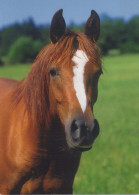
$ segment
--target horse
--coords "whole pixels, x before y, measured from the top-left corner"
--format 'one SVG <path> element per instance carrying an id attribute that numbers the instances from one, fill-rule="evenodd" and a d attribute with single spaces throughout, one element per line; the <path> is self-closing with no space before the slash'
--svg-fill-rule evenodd
<path id="1" fill-rule="evenodd" d="M 101 58 L 100 51 L 96 43 L 99 37 L 100 31 L 100 20 L 98 15 L 93 9 L 85 25 L 85 29 L 84 33 L 77 32 L 73 32 L 66 28 L 66 24 L 63 15 L 63 10 L 59 9 L 53 16 L 50 27 L 49 35 L 51 43 L 43 48 L 36 58 L 29 73 L 22 81 L 18 81 L 6 78 L 0 78 L 0 194 L 69 194 L 73 193 L 73 183 L 79 164 L 82 152 L 87 151 L 91 149 L 95 139 L 99 133 L 99 125 L 93 114 L 93 107 L 97 99 L 97 87 L 99 78 L 102 72 Z"/>

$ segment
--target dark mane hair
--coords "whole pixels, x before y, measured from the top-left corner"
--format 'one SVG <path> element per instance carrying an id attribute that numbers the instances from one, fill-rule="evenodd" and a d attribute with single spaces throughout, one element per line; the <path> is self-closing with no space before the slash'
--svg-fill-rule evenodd
<path id="1" fill-rule="evenodd" d="M 72 57 L 77 49 L 82 49 L 93 63 L 98 66 L 101 66 L 101 61 L 99 61 L 100 57 L 100 53 L 98 48 L 95 43 L 94 43 L 88 39 L 86 35 L 80 33 L 76 33 L 69 31 L 67 31 L 56 44 L 51 44 L 43 48 L 36 58 L 31 70 L 26 78 L 18 84 L 15 90 L 13 100 L 16 106 L 19 102 L 23 98 L 25 105 L 26 111 L 31 115 L 32 119 L 36 126 L 36 122 L 38 126 L 38 127 L 42 127 L 49 123 L 50 114 L 49 109 L 50 111 L 49 94 L 49 66 L 50 64 L 54 64 L 56 66 L 69 66 L 71 61 Z"/>

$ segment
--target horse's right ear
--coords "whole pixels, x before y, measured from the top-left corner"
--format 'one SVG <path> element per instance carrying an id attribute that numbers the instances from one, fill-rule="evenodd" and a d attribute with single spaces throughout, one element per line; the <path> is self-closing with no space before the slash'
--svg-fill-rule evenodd
<path id="1" fill-rule="evenodd" d="M 91 14 L 86 23 L 85 28 L 85 34 L 94 42 L 96 42 L 98 40 L 100 33 L 100 19 L 97 13 L 93 10 L 92 9 Z"/>
<path id="2" fill-rule="evenodd" d="M 53 42 L 51 43 L 56 43 L 62 36 L 63 35 L 64 35 L 66 28 L 65 20 L 64 19 L 62 15 L 63 11 L 62 9 L 61 9 L 57 11 L 54 15 L 52 19 L 51 25 L 50 28 L 49 36 L 51 41 Z"/>

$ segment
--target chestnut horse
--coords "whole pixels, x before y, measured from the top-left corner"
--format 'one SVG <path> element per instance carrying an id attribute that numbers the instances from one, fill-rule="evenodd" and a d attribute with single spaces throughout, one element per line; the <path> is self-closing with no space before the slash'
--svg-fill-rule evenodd
<path id="1" fill-rule="evenodd" d="M 86 23 L 84 34 L 73 32 L 66 30 L 66 25 L 62 13 L 62 9 L 55 13 L 52 20 L 50 30 L 50 37 L 51 43 L 42 50 L 37 57 L 30 72 L 25 79 L 19 82 L 15 80 L 0 78 L 0 193 L 5 194 L 13 194 L 56 193 L 54 194 L 72 193 L 73 180 L 79 165 L 80 157 L 82 152 L 91 149 L 93 143 L 99 132 L 99 125 L 92 112 L 93 106 L 97 99 L 97 89 L 98 79 L 102 71 L 99 49 L 96 45 L 96 41 L 98 40 L 100 31 L 100 22 L 99 17 L 95 11 L 92 11 L 90 16 Z"/>

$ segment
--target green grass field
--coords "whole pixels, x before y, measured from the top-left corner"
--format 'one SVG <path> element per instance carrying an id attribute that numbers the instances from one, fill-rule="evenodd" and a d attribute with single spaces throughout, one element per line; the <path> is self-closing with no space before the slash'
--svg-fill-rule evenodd
<path id="1" fill-rule="evenodd" d="M 102 59 L 103 63 L 103 71 L 104 73 L 101 77 L 99 83 L 99 93 L 98 100 L 94 108 L 94 113 L 100 124 L 100 134 L 91 150 L 82 154 L 81 164 L 75 179 L 74 188 L 74 194 L 135 194 L 139 193 L 139 123 L 139 55 L 130 54 L 130 55 L 117 56 L 113 57 L 106 57 Z M 26 75 L 30 68 L 29 64 L 28 65 L 0 67 L 0 76 L 21 79 Z"/>

